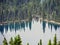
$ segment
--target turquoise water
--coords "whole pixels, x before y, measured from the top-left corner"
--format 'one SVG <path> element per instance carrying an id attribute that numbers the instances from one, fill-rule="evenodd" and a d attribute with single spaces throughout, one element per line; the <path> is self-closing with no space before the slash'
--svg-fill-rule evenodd
<path id="1" fill-rule="evenodd" d="M 48 41 L 50 38 L 53 44 L 53 40 L 55 33 L 57 36 L 57 41 L 60 41 L 60 25 L 55 24 L 46 22 L 44 21 L 40 21 L 40 19 L 36 20 L 37 19 L 33 19 L 29 21 L 15 22 L 17 23 L 10 23 L 2 25 L 0 25 L 0 45 L 2 45 L 2 44 L 4 37 L 6 38 L 9 43 L 10 38 L 13 37 L 14 37 L 19 34 L 20 35 L 22 40 L 22 44 L 25 45 L 28 43 L 31 45 L 37 45 L 41 38 L 42 40 L 43 45 L 47 45 L 48 43 Z"/>

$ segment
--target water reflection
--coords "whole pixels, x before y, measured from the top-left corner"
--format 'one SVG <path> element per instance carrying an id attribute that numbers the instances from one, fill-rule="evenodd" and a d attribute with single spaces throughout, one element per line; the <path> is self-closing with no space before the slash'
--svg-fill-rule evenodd
<path id="1" fill-rule="evenodd" d="M 49 21 L 48 26 L 51 30 L 52 32 L 52 27 L 54 27 L 55 31 L 59 28 L 60 28 L 60 25 L 52 23 L 51 24 Z"/>
<path id="2" fill-rule="evenodd" d="M 8 30 L 8 24 L 5 24 L 4 26 L 6 33 Z"/>
<path id="3" fill-rule="evenodd" d="M 25 22 L 21 22 L 21 30 L 22 28 L 25 32 Z"/>
<path id="4" fill-rule="evenodd" d="M 4 25 L 0 25 L 0 31 L 3 35 L 4 29 Z"/>
<path id="5" fill-rule="evenodd" d="M 46 21 L 43 21 L 42 24 L 43 29 L 43 33 L 45 33 L 46 23 Z"/>
<path id="6" fill-rule="evenodd" d="M 26 21 L 26 26 L 28 29 L 28 21 Z"/>
<path id="7" fill-rule="evenodd" d="M 18 22 L 12 23 L 1 25 L 0 26 L 0 31 L 3 35 L 4 31 L 5 28 L 5 32 L 8 32 L 8 28 L 9 28 L 11 32 L 14 28 L 15 32 L 18 30 L 19 30 L 23 29 L 25 32 L 25 28 L 29 28 L 31 31 L 32 27 L 32 22 L 34 21 L 24 21 L 22 22 Z M 60 25 L 52 23 L 49 22 L 48 24 L 48 28 L 51 29 L 51 32 L 53 27 L 55 30 L 56 31 L 59 27 L 60 29 Z M 42 21 L 42 25 L 43 33 L 45 33 L 46 23 L 47 25 L 46 21 Z M 38 23 L 38 22 L 37 21 L 37 23 Z M 41 23 L 40 22 L 40 24 L 41 24 Z M 37 27 L 38 27 L 38 26 L 37 25 Z"/>
<path id="8" fill-rule="evenodd" d="M 32 25 L 32 21 L 29 21 L 29 29 L 31 30 Z"/>
<path id="9" fill-rule="evenodd" d="M 17 21 L 14 25 L 15 25 L 15 32 L 20 29 L 20 25 Z"/>
<path id="10" fill-rule="evenodd" d="M 32 25 L 32 21 L 27 21 L 25 22 L 24 20 L 23 22 L 19 22 L 11 23 L 3 25 L 0 26 L 1 30 L 0 31 L 2 34 L 4 32 L 4 28 L 7 33 L 8 31 L 8 27 L 10 30 L 11 32 L 14 28 L 15 32 L 18 30 L 19 30 L 23 29 L 25 32 L 25 27 L 30 29 L 31 30 Z M 2 27 L 2 28 L 1 29 L 1 27 Z M 3 30 L 2 31 L 2 29 L 3 29 Z"/>
<path id="11" fill-rule="evenodd" d="M 11 32 L 14 28 L 14 23 L 10 23 L 9 25 L 10 29 Z"/>

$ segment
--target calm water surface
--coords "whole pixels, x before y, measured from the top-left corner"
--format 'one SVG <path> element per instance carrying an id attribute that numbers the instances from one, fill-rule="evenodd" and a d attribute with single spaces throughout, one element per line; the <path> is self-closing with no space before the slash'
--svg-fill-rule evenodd
<path id="1" fill-rule="evenodd" d="M 48 23 L 44 21 L 40 21 L 38 18 L 38 20 L 32 19 L 32 21 L 26 21 L 13 23 L 10 23 L 0 26 L 0 45 L 4 45 L 2 44 L 4 37 L 8 40 L 6 41 L 9 41 L 11 37 L 14 37 L 19 34 L 20 35 L 22 40 L 22 44 L 25 45 L 28 43 L 31 45 L 37 45 L 40 40 L 41 39 L 42 39 L 43 45 L 47 45 L 48 43 L 48 41 L 50 38 L 53 44 L 53 40 L 55 33 L 57 36 L 57 41 L 60 41 L 60 25 L 55 24 L 51 23 Z"/>

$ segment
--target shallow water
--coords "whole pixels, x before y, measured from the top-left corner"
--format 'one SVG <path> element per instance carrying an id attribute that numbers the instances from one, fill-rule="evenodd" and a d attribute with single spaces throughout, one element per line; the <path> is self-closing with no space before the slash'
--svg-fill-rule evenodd
<path id="1" fill-rule="evenodd" d="M 22 44 L 25 45 L 28 43 L 31 45 L 37 45 L 41 38 L 42 40 L 43 45 L 47 45 L 48 43 L 48 41 L 50 38 L 53 44 L 53 40 L 55 33 L 57 36 L 57 41 L 60 41 L 60 25 L 55 24 L 46 22 L 45 21 L 41 21 L 38 19 L 39 20 L 32 19 L 32 21 L 26 21 L 13 23 L 10 23 L 0 26 L 0 45 L 2 45 L 2 44 L 4 37 L 8 40 L 6 41 L 9 41 L 11 37 L 14 37 L 19 34 L 20 35 L 22 40 Z"/>

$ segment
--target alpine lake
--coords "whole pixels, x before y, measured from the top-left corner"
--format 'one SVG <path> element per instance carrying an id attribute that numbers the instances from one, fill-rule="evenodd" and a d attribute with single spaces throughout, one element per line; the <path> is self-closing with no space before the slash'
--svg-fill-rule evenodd
<path id="1" fill-rule="evenodd" d="M 41 38 L 42 40 L 42 45 L 47 45 L 50 38 L 53 44 L 54 35 L 56 34 L 57 38 L 57 41 L 60 41 L 60 25 L 58 24 L 53 23 L 40 20 L 39 18 L 37 19 L 33 18 L 32 20 L 28 21 L 15 22 L 9 23 L 2 25 L 0 25 L 0 45 L 3 45 L 4 36 L 6 38 L 9 43 L 11 37 L 14 37 L 19 34 L 21 38 L 22 42 L 23 45 L 27 45 L 25 44 L 29 43 L 29 45 L 37 45 Z"/>

